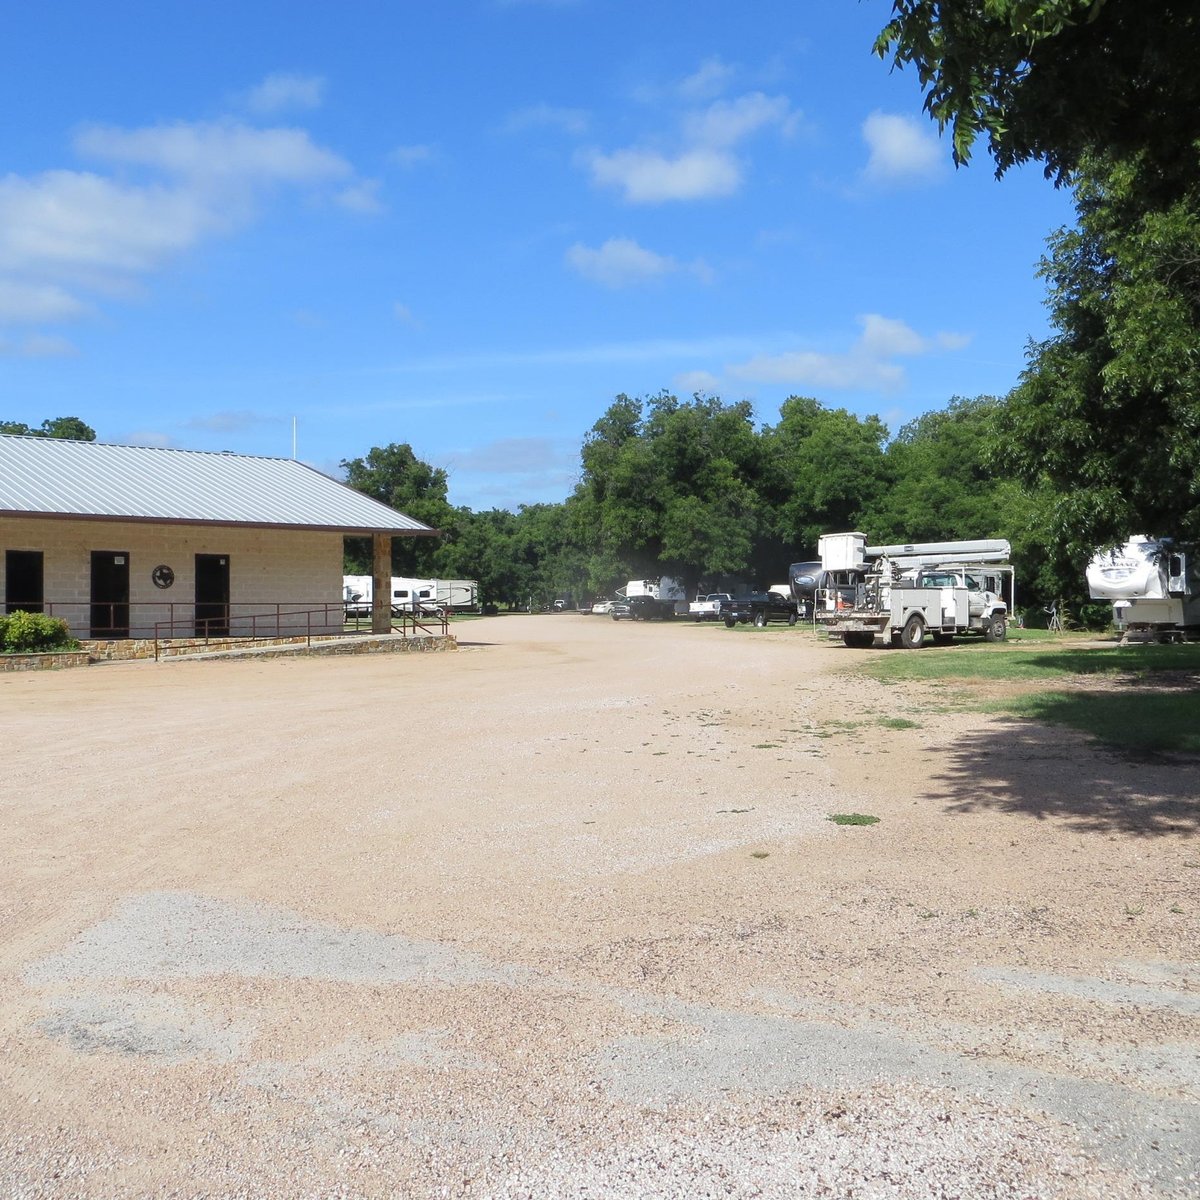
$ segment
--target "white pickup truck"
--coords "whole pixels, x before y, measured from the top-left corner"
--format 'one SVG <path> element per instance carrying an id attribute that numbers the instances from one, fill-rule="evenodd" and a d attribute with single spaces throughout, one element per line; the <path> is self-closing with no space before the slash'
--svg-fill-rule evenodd
<path id="1" fill-rule="evenodd" d="M 713 593 L 701 598 L 699 597 L 689 605 L 688 615 L 696 622 L 707 620 L 717 621 L 721 614 L 721 606 L 723 602 L 728 602 L 733 599 L 732 595 L 727 593 Z"/>

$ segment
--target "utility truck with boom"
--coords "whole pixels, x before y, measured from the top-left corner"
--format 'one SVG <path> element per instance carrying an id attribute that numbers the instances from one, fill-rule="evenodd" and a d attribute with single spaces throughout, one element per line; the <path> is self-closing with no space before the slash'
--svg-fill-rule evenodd
<path id="1" fill-rule="evenodd" d="M 848 647 L 870 647 L 878 639 L 910 649 L 920 648 L 929 638 L 940 643 L 961 634 L 977 634 L 992 642 L 1006 637 L 1008 608 L 1003 596 L 1005 578 L 1013 589 L 1009 542 L 1002 540 L 867 546 L 865 534 L 853 532 L 821 536 L 819 543 L 822 569 L 839 584 L 816 590 L 815 618 L 831 636 L 840 636 Z"/>

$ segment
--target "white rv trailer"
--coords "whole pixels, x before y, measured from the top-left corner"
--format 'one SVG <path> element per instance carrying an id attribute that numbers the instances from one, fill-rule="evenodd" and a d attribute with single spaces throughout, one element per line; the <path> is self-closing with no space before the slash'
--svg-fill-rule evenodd
<path id="1" fill-rule="evenodd" d="M 1113 601 L 1115 623 L 1125 631 L 1125 636 L 1138 635 L 1169 641 L 1182 639 L 1189 633 L 1200 629 L 1200 551 L 1178 545 L 1169 539 L 1134 536 L 1118 549 L 1097 552 L 1085 569 L 1090 598 Z"/>
<path id="2" fill-rule="evenodd" d="M 440 607 L 437 596 L 436 581 L 398 577 L 391 577 L 391 611 L 393 615 L 420 611 L 431 613 Z M 372 610 L 373 590 L 373 577 L 369 575 L 343 576 L 343 600 L 346 618 L 370 616 Z"/>
<path id="3" fill-rule="evenodd" d="M 623 589 L 616 589 L 617 598 L 630 599 L 636 596 L 646 596 L 659 601 L 672 604 L 676 614 L 686 614 L 688 610 L 687 596 L 680 582 L 668 576 L 638 580 L 629 580 Z"/>
<path id="4" fill-rule="evenodd" d="M 993 642 L 1006 637 L 1008 609 L 1002 594 L 1005 576 L 1012 580 L 1009 543 L 1002 539 L 867 547 L 863 533 L 823 535 L 819 540 L 822 571 L 838 583 L 816 592 L 815 617 L 832 636 L 840 635 L 847 646 L 868 647 L 877 639 L 918 649 L 928 637 L 943 642 L 959 634 L 976 633 Z"/>

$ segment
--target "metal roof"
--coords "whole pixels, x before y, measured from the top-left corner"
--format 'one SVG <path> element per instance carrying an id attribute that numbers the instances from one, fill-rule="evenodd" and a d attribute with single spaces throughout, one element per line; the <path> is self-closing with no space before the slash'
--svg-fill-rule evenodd
<path id="1" fill-rule="evenodd" d="M 67 517 L 200 524 L 239 525 L 364 533 L 434 535 L 437 531 L 295 460 L 233 454 L 119 445 L 0 434 L 0 515 Z"/>

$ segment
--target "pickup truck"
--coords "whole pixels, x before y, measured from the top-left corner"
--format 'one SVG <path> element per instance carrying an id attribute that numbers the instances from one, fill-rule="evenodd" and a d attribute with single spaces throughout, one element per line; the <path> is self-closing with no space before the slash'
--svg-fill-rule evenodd
<path id="1" fill-rule="evenodd" d="M 688 614 L 694 622 L 699 622 L 705 620 L 716 620 L 720 617 L 721 603 L 733 601 L 732 595 L 727 593 L 713 593 L 702 598 L 698 598 L 690 604 Z"/>
<path id="2" fill-rule="evenodd" d="M 646 595 L 636 595 L 621 601 L 614 602 L 610 610 L 610 617 L 615 621 L 627 619 L 632 621 L 658 619 L 671 620 L 675 615 L 675 601 L 670 599 L 661 599 Z"/>
<path id="3" fill-rule="evenodd" d="M 722 602 L 720 616 L 727 628 L 732 628 L 737 624 L 751 623 L 760 628 L 773 621 L 785 622 L 790 626 L 796 624 L 799 614 L 797 603 L 777 592 L 767 592 Z"/>

